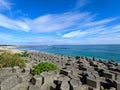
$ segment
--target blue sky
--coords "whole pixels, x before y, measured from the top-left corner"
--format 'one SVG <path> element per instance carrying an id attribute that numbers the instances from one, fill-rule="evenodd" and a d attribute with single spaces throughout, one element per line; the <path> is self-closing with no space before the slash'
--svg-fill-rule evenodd
<path id="1" fill-rule="evenodd" d="M 27 45 L 57 45 L 66 45 L 81 44 L 79 45 L 86 44 L 120 44 L 120 0 L 0 0 L 0 44 L 6 44 Z"/>

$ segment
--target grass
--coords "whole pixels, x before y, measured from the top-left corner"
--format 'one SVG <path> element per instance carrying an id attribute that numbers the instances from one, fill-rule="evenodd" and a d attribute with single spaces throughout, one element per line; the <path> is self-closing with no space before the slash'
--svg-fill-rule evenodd
<path id="1" fill-rule="evenodd" d="M 19 66 L 21 68 L 25 67 L 25 64 L 27 61 L 21 58 L 21 56 L 17 54 L 13 54 L 12 52 L 8 51 L 2 51 L 0 54 L 0 68 L 6 67 L 10 67 Z"/>
<path id="2" fill-rule="evenodd" d="M 33 69 L 32 74 L 34 75 L 38 75 L 43 72 L 46 71 L 53 71 L 58 69 L 58 68 L 55 64 L 47 62 L 42 62 L 38 64 L 33 66 Z"/>
<path id="3" fill-rule="evenodd" d="M 14 53 L 17 55 L 23 57 L 28 57 L 29 55 L 30 54 L 26 51 L 25 51 L 21 53 Z"/>

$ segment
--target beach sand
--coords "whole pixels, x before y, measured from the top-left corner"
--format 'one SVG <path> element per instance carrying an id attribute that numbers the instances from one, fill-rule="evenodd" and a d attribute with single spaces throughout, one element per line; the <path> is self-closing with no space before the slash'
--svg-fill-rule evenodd
<path id="1" fill-rule="evenodd" d="M 24 52 L 15 48 L 19 47 L 17 46 L 0 46 L 0 50 L 8 50 L 14 53 L 19 53 Z"/>

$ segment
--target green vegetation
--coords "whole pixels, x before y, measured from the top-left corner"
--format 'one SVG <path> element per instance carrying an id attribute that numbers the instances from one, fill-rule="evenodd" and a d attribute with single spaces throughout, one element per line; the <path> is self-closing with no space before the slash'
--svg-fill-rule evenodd
<path id="1" fill-rule="evenodd" d="M 58 69 L 58 67 L 52 63 L 48 62 L 42 62 L 32 67 L 34 68 L 32 72 L 33 75 L 38 75 L 43 72 L 46 71 L 53 71 Z"/>
<path id="2" fill-rule="evenodd" d="M 29 55 L 30 54 L 26 51 L 25 51 L 21 53 L 16 53 L 16 55 L 23 57 L 28 57 Z"/>
<path id="3" fill-rule="evenodd" d="M 12 52 L 8 51 L 3 51 L 2 53 L 1 51 L 0 58 L 0 68 L 5 67 L 10 67 L 19 66 L 21 68 L 25 67 L 26 60 L 22 59 L 21 56 L 20 56 L 17 54 L 13 54 Z"/>
<path id="4" fill-rule="evenodd" d="M 0 52 L 3 52 L 5 50 L 0 50 Z"/>
<path id="5" fill-rule="evenodd" d="M 22 54 L 22 57 L 28 57 L 29 55 L 30 54 L 26 51 L 25 50 Z"/>

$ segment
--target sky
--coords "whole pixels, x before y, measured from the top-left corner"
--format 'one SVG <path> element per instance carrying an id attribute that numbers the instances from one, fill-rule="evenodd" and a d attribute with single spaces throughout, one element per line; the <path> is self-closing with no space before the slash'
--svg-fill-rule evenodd
<path id="1" fill-rule="evenodd" d="M 120 44 L 120 0 L 0 0 L 0 44 L 21 45 L 75 45 L 94 44 Z"/>

